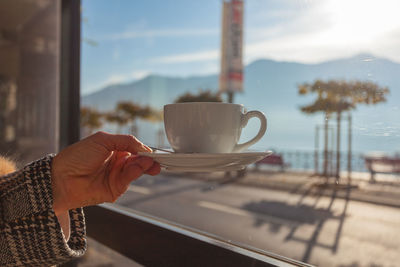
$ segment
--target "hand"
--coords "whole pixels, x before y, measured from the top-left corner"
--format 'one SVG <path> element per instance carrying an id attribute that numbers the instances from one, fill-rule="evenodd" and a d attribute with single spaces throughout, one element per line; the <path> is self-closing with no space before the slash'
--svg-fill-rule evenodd
<path id="1" fill-rule="evenodd" d="M 65 212 L 71 209 L 106 202 L 113 202 L 126 191 L 130 183 L 144 174 L 157 175 L 160 171 L 160 165 L 148 157 L 144 157 L 136 155 L 137 152 L 148 152 L 152 150 L 130 135 L 115 135 L 102 132 L 98 132 L 66 148 L 54 157 L 52 165 L 53 209 L 57 215 Z"/>

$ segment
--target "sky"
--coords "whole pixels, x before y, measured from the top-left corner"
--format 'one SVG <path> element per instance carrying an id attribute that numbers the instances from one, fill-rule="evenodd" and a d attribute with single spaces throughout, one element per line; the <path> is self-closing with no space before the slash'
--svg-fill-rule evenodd
<path id="1" fill-rule="evenodd" d="M 83 95 L 93 92 L 111 84 L 127 82 L 140 79 L 150 74 L 158 74 L 179 77 L 198 75 L 215 74 L 219 72 L 220 42 L 222 0 L 203 0 L 199 1 L 185 0 L 82 0 L 82 39 L 81 72 L 81 91 Z M 368 53 L 400 63 L 400 20 L 398 16 L 400 1 L 392 0 L 244 0 L 244 63 L 247 64 L 255 60 L 264 58 L 269 59 L 313 64 L 329 60 L 348 57 L 361 53 Z"/>

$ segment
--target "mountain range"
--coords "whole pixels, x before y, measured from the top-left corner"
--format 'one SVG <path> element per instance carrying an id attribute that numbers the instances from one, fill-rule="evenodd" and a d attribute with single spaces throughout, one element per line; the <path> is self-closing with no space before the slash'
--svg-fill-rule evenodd
<path id="1" fill-rule="evenodd" d="M 313 150 L 316 125 L 322 125 L 324 118 L 322 114 L 307 115 L 300 113 L 300 106 L 311 103 L 316 96 L 299 96 L 297 86 L 303 82 L 311 83 L 317 79 L 327 80 L 331 79 L 372 81 L 381 86 L 387 86 L 390 91 L 386 102 L 372 106 L 360 105 L 352 112 L 353 122 L 353 149 L 360 152 L 375 151 L 382 151 L 391 152 L 400 151 L 400 64 L 387 59 L 379 58 L 369 54 L 361 54 L 348 58 L 340 59 L 314 64 L 306 64 L 291 62 L 281 62 L 265 59 L 254 61 L 246 66 L 244 72 L 245 79 L 243 92 L 235 94 L 234 102 L 242 104 L 249 110 L 255 109 L 264 112 L 268 119 L 268 127 L 267 134 L 254 147 L 255 149 L 298 150 Z M 133 81 L 129 83 L 111 85 L 90 94 L 82 96 L 81 100 L 82 106 L 91 106 L 103 111 L 113 109 L 118 101 L 127 100 L 161 109 L 163 105 L 174 102 L 177 97 L 187 92 L 195 93 L 201 89 L 218 91 L 218 74 L 213 75 L 186 77 L 171 77 L 159 75 L 150 75 L 140 80 Z M 163 125 L 156 125 L 146 122 L 139 122 L 139 138 L 150 144 L 155 144 L 156 132 Z M 258 122 L 250 121 L 248 126 L 243 130 L 242 137 L 243 141 L 255 135 L 258 129 Z M 342 147 L 345 151 L 346 145 L 347 121 L 343 120 Z M 335 128 L 335 119 L 330 124 Z"/>

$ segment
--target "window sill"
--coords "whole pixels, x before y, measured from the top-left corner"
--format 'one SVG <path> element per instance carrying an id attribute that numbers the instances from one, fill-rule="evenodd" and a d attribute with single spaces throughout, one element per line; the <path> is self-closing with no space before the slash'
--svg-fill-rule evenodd
<path id="1" fill-rule="evenodd" d="M 85 208 L 88 235 L 99 242 L 127 257 L 146 266 L 312 266 L 276 254 L 264 251 L 241 244 L 229 242 L 217 236 L 209 234 L 139 212 L 109 204 L 105 204 Z"/>

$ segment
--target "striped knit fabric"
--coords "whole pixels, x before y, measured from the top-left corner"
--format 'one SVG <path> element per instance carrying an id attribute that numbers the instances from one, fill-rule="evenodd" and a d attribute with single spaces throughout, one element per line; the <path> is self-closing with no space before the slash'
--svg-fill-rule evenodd
<path id="1" fill-rule="evenodd" d="M 85 230 L 85 225 L 83 211 L 81 208 L 69 211 L 71 230 L 69 242 L 67 242 L 52 207 L 51 166 L 53 155 L 50 155 L 37 161 L 31 163 L 19 171 L 0 177 L 0 266 L 49 266 L 67 261 L 76 257 L 83 255 L 86 249 Z"/>

